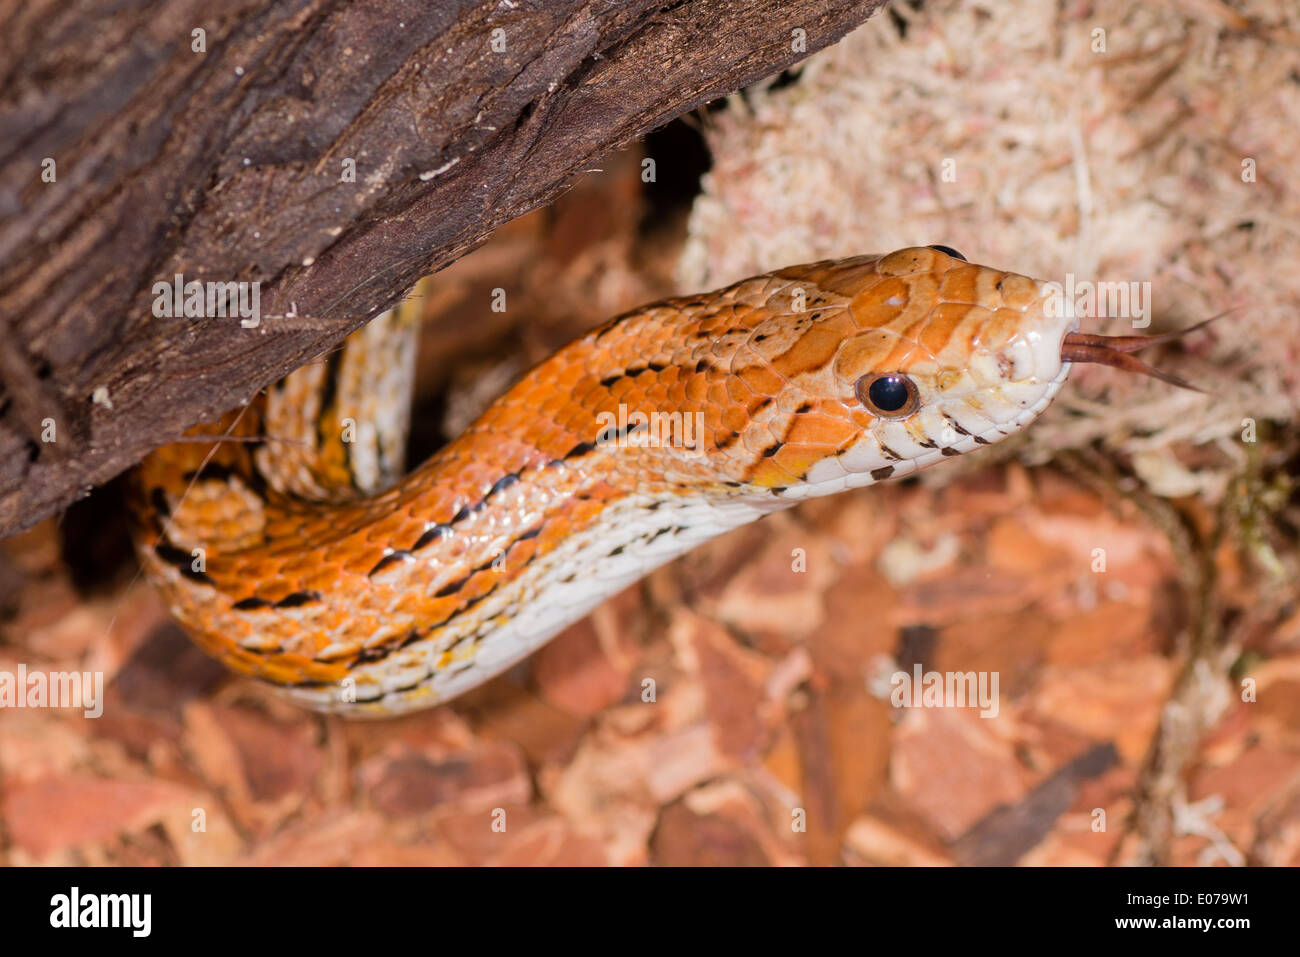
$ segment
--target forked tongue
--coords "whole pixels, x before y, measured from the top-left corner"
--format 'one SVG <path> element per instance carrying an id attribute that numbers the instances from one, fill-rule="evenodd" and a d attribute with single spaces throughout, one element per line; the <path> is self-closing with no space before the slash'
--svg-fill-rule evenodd
<path id="1" fill-rule="evenodd" d="M 1177 377 L 1148 365 L 1131 353 L 1152 345 L 1170 341 L 1202 328 L 1222 317 L 1224 313 L 1196 324 L 1185 329 L 1151 337 L 1133 336 L 1107 336 L 1075 332 L 1067 333 L 1062 342 L 1061 361 L 1101 364 L 1153 377 L 1177 387 L 1200 392 L 1205 391 Z"/>

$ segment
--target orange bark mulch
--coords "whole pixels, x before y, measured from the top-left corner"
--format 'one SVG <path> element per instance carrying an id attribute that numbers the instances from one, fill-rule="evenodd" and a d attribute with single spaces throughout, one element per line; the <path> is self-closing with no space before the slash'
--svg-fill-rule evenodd
<path id="1" fill-rule="evenodd" d="M 0 713 L 0 852 L 9 864 L 620 864 L 973 863 L 1096 864 L 1125 859 L 1123 836 L 1137 774 L 1179 665 L 1171 642 L 1181 626 L 1170 551 L 1133 515 L 1119 515 L 1056 471 L 1010 466 L 936 492 L 919 485 L 878 487 L 807 505 L 711 543 L 618 596 L 511 673 L 448 706 L 395 721 L 351 722 L 304 713 L 248 680 L 230 677 L 189 644 L 142 582 L 80 601 L 61 562 L 53 522 L 3 544 L 8 592 L 0 668 L 102 668 L 109 686 L 101 718 L 60 710 L 8 709 Z M 1188 782 L 1191 804 L 1172 862 L 1300 864 L 1300 614 L 1261 644 L 1257 702 L 1233 702 L 1197 751 Z M 998 715 L 982 719 L 977 710 L 892 708 L 887 675 L 919 663 L 924 671 L 996 671 L 1000 682 Z M 1090 570 L 1097 547 L 1106 549 L 1107 571 Z"/>

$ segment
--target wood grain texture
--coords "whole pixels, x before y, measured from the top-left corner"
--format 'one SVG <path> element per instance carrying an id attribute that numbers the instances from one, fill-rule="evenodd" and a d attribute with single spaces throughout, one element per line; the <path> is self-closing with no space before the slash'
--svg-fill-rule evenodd
<path id="1" fill-rule="evenodd" d="M 877 9 L 882 0 L 779 0 L 742 3 L 563 0 L 511 4 L 249 0 L 213 11 L 195 0 L 126 3 L 108 13 L 95 4 L 3 1 L 0 17 L 0 226 L 0 535 L 27 527 L 138 460 L 149 449 L 245 400 L 395 302 L 419 278 L 467 252 L 499 225 L 552 199 L 569 178 L 606 152 L 707 101 L 786 67 L 838 39 Z M 178 273 L 205 280 L 260 282 L 262 325 L 249 331 L 230 319 L 155 318 L 151 285 Z M 55 183 L 40 179 L 45 157 L 58 164 Z M 206 30 L 206 52 L 191 51 L 194 29 Z M 505 30 L 505 52 L 491 50 L 492 30 Z M 339 177 L 346 158 L 356 161 L 356 182 Z M 806 50 L 792 50 L 791 31 L 806 30 Z M 57 442 L 41 441 L 46 418 L 57 425 Z"/>

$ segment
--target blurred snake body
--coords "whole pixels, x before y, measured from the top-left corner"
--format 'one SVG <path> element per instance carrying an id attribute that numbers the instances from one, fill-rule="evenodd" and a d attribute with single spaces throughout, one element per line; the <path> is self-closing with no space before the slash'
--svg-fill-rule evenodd
<path id="1" fill-rule="evenodd" d="M 440 704 L 504 671 L 611 595 L 709 538 L 806 499 L 905 475 L 1018 433 L 1046 408 L 1068 375 L 1071 359 L 1130 366 L 1139 341 L 1079 335 L 1069 309 L 1050 309 L 1047 283 L 967 262 L 947 247 L 915 247 L 891 253 L 797 266 L 750 278 L 709 294 L 672 299 L 625 313 L 574 341 L 530 371 L 432 459 L 401 478 L 418 311 L 409 303 L 369 323 L 326 361 L 297 370 L 247 407 L 197 431 L 205 440 L 174 443 L 151 454 L 135 473 L 133 497 L 139 558 L 177 617 L 204 649 L 234 669 L 274 682 L 306 707 L 353 715 L 388 714 Z M 690 442 L 637 433 L 656 412 L 664 421 L 700 423 Z"/>

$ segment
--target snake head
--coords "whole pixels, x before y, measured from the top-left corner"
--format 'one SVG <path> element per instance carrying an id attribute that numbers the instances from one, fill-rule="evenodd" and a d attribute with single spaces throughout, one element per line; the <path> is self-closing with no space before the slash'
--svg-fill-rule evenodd
<path id="1" fill-rule="evenodd" d="M 773 417 L 755 439 L 747 436 L 747 446 L 764 457 L 746 476 L 748 483 L 774 488 L 782 499 L 811 497 L 906 474 L 1018 433 L 1046 409 L 1063 384 L 1074 361 L 1101 362 L 1151 374 L 1181 386 L 1185 383 L 1146 367 L 1127 353 L 1143 344 L 1168 337 L 1103 337 L 1077 333 L 1078 318 L 1055 284 L 971 263 L 947 247 L 912 247 L 889 254 L 795 267 L 774 274 L 814 293 L 800 312 L 767 308 L 774 314 L 755 327 L 747 346 L 787 383 L 777 404 L 786 414 Z"/>
<path id="2" fill-rule="evenodd" d="M 949 250 L 925 247 L 901 250 L 881 258 L 875 265 L 879 280 L 849 306 L 864 331 L 846 341 L 835 363 L 840 389 L 852 392 L 846 406 L 862 428 L 863 440 L 839 458 L 846 469 L 864 470 L 876 480 L 905 474 L 1018 433 L 1046 408 L 1067 377 L 1069 365 L 1062 361 L 1062 343 L 1078 324 L 1071 310 L 1054 308 L 1049 283 L 967 262 Z"/>

